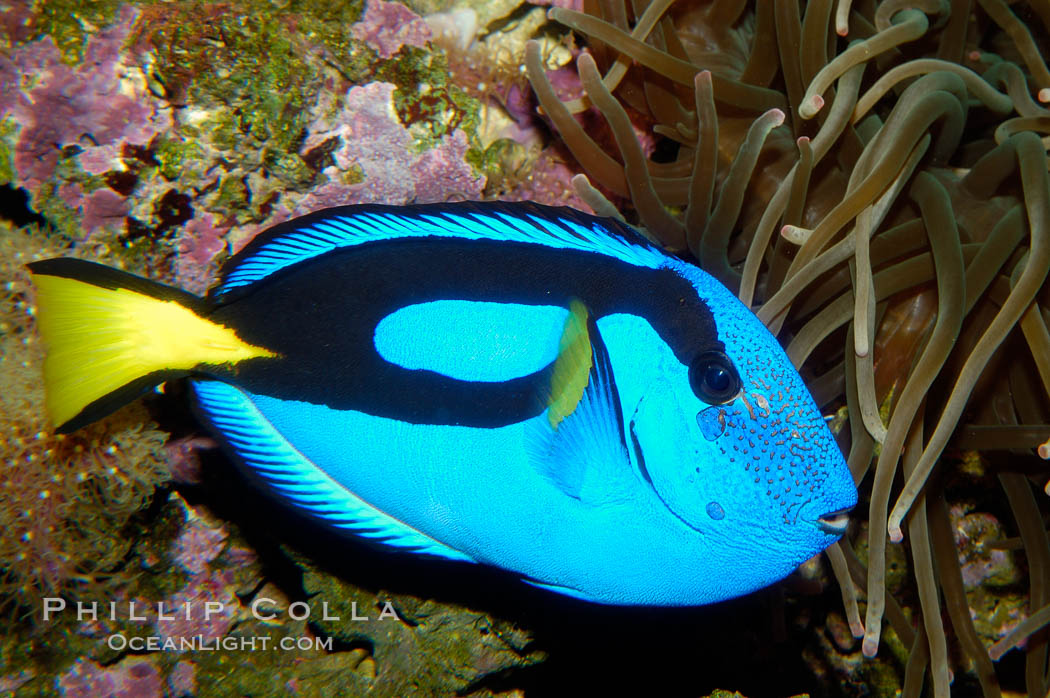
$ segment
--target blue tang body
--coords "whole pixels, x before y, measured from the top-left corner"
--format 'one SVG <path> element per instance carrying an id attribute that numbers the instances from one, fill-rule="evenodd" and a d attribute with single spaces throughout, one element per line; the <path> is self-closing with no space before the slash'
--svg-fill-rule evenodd
<path id="1" fill-rule="evenodd" d="M 371 206 L 334 209 L 293 221 L 258 239 L 233 260 L 213 295 L 214 315 L 250 341 L 282 353 L 284 360 L 257 360 L 228 377 L 194 382 L 202 411 L 242 461 L 282 496 L 330 525 L 407 550 L 501 567 L 561 593 L 610 604 L 699 605 L 741 595 L 780 579 L 841 536 L 845 511 L 856 503 L 855 485 L 824 420 L 780 346 L 749 310 L 707 273 L 653 247 L 624 225 L 571 211 L 530 205 L 464 204 L 401 208 Z M 554 427 L 544 401 L 575 300 L 586 310 L 593 369 L 573 412 Z M 695 354 L 725 352 L 739 387 L 722 405 L 698 397 L 689 370 Z"/>
<path id="2" fill-rule="evenodd" d="M 179 322 L 246 343 L 252 358 L 199 364 L 189 372 L 201 415 L 246 469 L 282 499 L 329 526 L 404 551 L 496 566 L 558 593 L 607 604 L 678 606 L 707 604 L 747 593 L 779 580 L 841 537 L 857 495 L 852 478 L 818 408 L 776 340 L 749 310 L 709 274 L 651 245 L 628 225 L 566 209 L 527 204 L 466 203 L 400 207 L 369 205 L 329 209 L 278 225 L 255 239 L 229 263 L 207 299 L 175 298 L 203 320 Z M 61 260 L 31 265 L 37 277 L 99 277 L 92 283 L 166 297 L 143 281 L 111 281 L 113 275 Z M 157 371 L 117 392 L 124 400 L 170 374 Z M 92 418 L 89 409 L 65 425 L 79 425 Z M 120 303 L 139 297 L 117 290 Z M 200 341 L 205 350 L 225 339 Z"/>

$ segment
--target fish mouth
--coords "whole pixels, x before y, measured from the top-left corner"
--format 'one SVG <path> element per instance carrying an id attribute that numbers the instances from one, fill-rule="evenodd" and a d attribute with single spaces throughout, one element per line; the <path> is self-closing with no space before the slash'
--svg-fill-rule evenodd
<path id="1" fill-rule="evenodd" d="M 838 510 L 820 516 L 817 521 L 817 526 L 827 534 L 839 537 L 845 534 L 849 524 L 849 513 L 852 508 Z"/>

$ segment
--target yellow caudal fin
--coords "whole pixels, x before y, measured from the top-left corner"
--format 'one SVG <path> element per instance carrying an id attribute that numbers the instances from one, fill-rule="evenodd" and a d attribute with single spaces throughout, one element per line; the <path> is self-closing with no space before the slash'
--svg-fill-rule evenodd
<path id="1" fill-rule="evenodd" d="M 203 318 L 204 301 L 183 291 L 92 262 L 62 258 L 28 264 L 36 291 L 36 320 L 47 351 L 44 367 L 46 406 L 50 419 L 60 432 L 68 432 L 104 416 L 162 382 L 187 373 L 200 366 L 234 363 L 253 358 L 277 356 L 268 350 L 245 343 L 230 329 Z"/>

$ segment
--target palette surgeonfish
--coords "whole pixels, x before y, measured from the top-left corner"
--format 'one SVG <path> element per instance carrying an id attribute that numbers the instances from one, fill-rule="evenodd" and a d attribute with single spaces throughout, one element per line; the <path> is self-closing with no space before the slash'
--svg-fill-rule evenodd
<path id="1" fill-rule="evenodd" d="M 841 537 L 857 497 L 853 480 L 825 421 L 780 345 L 754 315 L 711 275 L 655 246 L 626 224 L 564 208 L 494 202 L 403 206 L 361 205 L 327 209 L 274 226 L 232 257 L 206 298 L 87 261 L 64 258 L 32 263 L 39 329 L 48 349 L 44 370 L 47 410 L 58 431 L 73 431 L 166 381 L 187 377 L 201 417 L 239 463 L 277 497 L 328 526 L 404 551 L 503 568 L 531 583 L 566 595 L 608 604 L 680 606 L 713 603 L 772 584 Z"/>

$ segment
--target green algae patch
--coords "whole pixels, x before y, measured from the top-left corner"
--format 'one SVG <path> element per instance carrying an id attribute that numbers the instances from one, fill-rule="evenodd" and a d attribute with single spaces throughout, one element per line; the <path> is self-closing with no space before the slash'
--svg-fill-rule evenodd
<path id="1" fill-rule="evenodd" d="M 487 678 L 543 661 L 544 655 L 532 648 L 532 639 L 527 631 L 509 622 L 468 608 L 407 595 L 362 589 L 322 570 L 301 557 L 298 562 L 303 571 L 303 587 L 309 599 L 312 624 L 324 635 L 336 638 L 345 648 L 366 648 L 375 671 L 374 695 L 393 696 L 414 694 L 437 695 L 464 694 Z M 321 609 L 326 609 L 328 618 L 322 616 Z"/>
<path id="2" fill-rule="evenodd" d="M 459 129 L 464 132 L 472 149 L 479 148 L 477 133 L 480 122 L 481 103 L 451 81 L 446 57 L 443 52 L 405 46 L 393 58 L 380 64 L 374 78 L 395 85 L 393 96 L 394 107 L 400 121 L 412 134 L 415 148 L 420 152 L 430 149 L 446 136 Z"/>
<path id="3" fill-rule="evenodd" d="M 30 25 L 36 30 L 30 34 L 29 39 L 37 39 L 43 36 L 50 36 L 67 64 L 75 65 L 81 62 L 87 39 L 99 29 L 115 22 L 121 7 L 128 4 L 122 0 L 40 0 L 34 4 L 32 11 Z"/>
<path id="4" fill-rule="evenodd" d="M 109 188 L 110 182 L 105 175 L 89 174 L 80 167 L 77 158 L 81 150 L 76 147 L 67 147 L 58 157 L 53 175 L 41 183 L 31 196 L 32 209 L 46 219 L 50 228 L 68 241 L 82 240 L 86 231 L 84 227 L 85 216 L 81 206 L 69 202 L 76 201 L 83 202 L 85 197 L 99 190 Z M 117 233 L 123 230 L 123 216 L 116 216 L 104 224 L 110 233 Z M 115 171 L 106 175 L 124 175 Z M 64 192 L 69 198 L 64 197 Z"/>
<path id="5" fill-rule="evenodd" d="M 366 51 L 360 51 L 360 43 L 351 36 L 352 25 L 360 18 L 364 8 L 364 0 L 350 0 L 346 2 L 331 2 L 324 0 L 292 0 L 279 11 L 297 16 L 296 30 L 301 37 L 310 42 L 323 46 L 326 51 L 326 60 L 339 70 L 351 83 L 363 80 L 373 64 Z"/>
<path id="6" fill-rule="evenodd" d="M 498 189 L 502 182 L 509 179 L 522 170 L 529 156 L 524 147 L 520 143 L 508 138 L 502 138 L 494 141 L 484 148 L 478 147 L 470 147 L 463 158 L 471 165 L 475 172 L 485 177 L 491 189 Z"/>
<path id="7" fill-rule="evenodd" d="M 208 207 L 212 210 L 224 214 L 231 214 L 247 205 L 250 197 L 250 192 L 243 178 L 232 176 L 227 176 L 221 179 L 217 190 Z"/>
<path id="8" fill-rule="evenodd" d="M 177 495 L 168 495 L 154 517 L 136 519 L 129 528 L 129 535 L 137 541 L 135 552 L 138 564 L 145 572 L 135 578 L 135 593 L 149 599 L 164 599 L 186 585 L 187 575 L 175 565 L 171 555 L 172 546 L 185 525 L 186 519 L 185 505 Z"/>
<path id="9" fill-rule="evenodd" d="M 885 582 L 887 590 L 898 593 L 907 586 L 910 566 L 907 551 L 902 545 L 888 545 L 886 549 Z M 869 564 L 868 527 L 867 522 L 860 522 L 858 535 L 853 544 L 858 558 L 866 568 Z"/>
<path id="10" fill-rule="evenodd" d="M 98 648 L 98 640 L 78 631 L 75 607 L 71 603 L 64 612 L 51 615 L 46 623 L 40 613 L 18 619 L 4 617 L 3 633 L 0 637 L 0 664 L 3 668 L 5 678 L 20 674 L 31 678 L 17 690 L 17 696 L 55 696 L 55 677 L 67 668 L 76 657 L 90 654 Z M 104 605 L 99 610 L 104 613 Z"/>
<path id="11" fill-rule="evenodd" d="M 192 652 L 185 656 L 197 666 L 198 695 L 238 697 L 248 695 L 262 697 L 288 695 L 291 691 L 300 696 L 363 695 L 369 691 L 373 677 L 362 664 L 362 651 L 347 651 L 335 649 L 331 642 L 319 638 L 311 632 L 306 621 L 292 621 L 281 624 L 267 624 L 253 619 L 241 623 L 227 638 L 239 646 L 233 649 Z"/>
<path id="12" fill-rule="evenodd" d="M 245 16 L 231 6 L 183 5 L 147 8 L 139 22 L 134 41 L 139 50 L 149 48 L 152 56 L 151 76 L 164 88 L 166 98 L 174 104 L 192 104 L 196 109 L 222 106 L 194 125 L 199 129 L 209 133 L 216 146 L 224 150 L 260 151 L 259 159 L 270 165 L 281 163 L 280 158 L 269 155 L 270 151 L 285 153 L 297 150 L 306 129 L 307 108 L 316 98 L 318 72 L 313 62 L 305 60 L 290 18 L 273 18 L 264 13 Z"/>
<path id="13" fill-rule="evenodd" d="M 0 186 L 9 184 L 17 179 L 17 174 L 14 167 L 13 152 L 15 137 L 18 131 L 18 125 L 12 118 L 0 119 Z"/>
<path id="14" fill-rule="evenodd" d="M 169 181 L 175 181 L 185 176 L 192 177 L 198 177 L 205 174 L 194 169 L 204 155 L 204 151 L 193 138 L 166 137 L 157 139 L 152 145 L 152 154 L 157 163 L 157 173 Z"/>
<path id="15" fill-rule="evenodd" d="M 882 652 L 878 658 L 863 663 L 859 670 L 862 685 L 866 686 L 872 698 L 897 698 L 900 694 L 900 678 L 909 650 L 902 645 L 898 638 L 895 649 L 890 642 L 891 653 L 885 653 L 889 657 L 882 657 Z M 887 629 L 886 636 L 891 635 L 891 629 Z"/>
<path id="16" fill-rule="evenodd" d="M 291 192 L 305 192 L 320 182 L 318 170 L 303 160 L 300 151 L 313 119 L 329 94 L 343 92 L 345 84 L 368 80 L 375 69 L 374 53 L 352 38 L 350 28 L 361 12 L 362 2 L 336 6 L 304 1 L 277 6 L 266 3 L 238 3 L 226 5 L 204 5 L 193 3 L 160 4 L 143 8 L 131 41 L 151 87 L 181 111 L 175 132 L 151 144 L 159 178 L 178 184 L 181 191 L 195 193 L 195 205 L 238 225 L 266 219 L 273 201 Z"/>
<path id="17" fill-rule="evenodd" d="M 58 184 L 54 179 L 43 182 L 31 198 L 33 210 L 43 216 L 53 230 L 68 240 L 73 240 L 79 237 L 81 218 L 78 212 L 70 207 L 57 196 Z"/>

